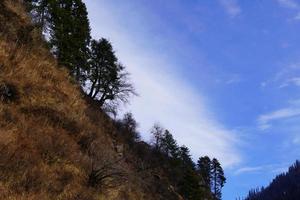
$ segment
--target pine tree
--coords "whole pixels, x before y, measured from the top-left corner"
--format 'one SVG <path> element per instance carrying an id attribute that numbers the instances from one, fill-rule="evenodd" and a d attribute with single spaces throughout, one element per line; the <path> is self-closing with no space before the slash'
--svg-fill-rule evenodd
<path id="1" fill-rule="evenodd" d="M 198 170 L 198 171 L 204 182 L 204 186 L 208 189 L 211 189 L 211 161 L 209 157 L 207 156 L 203 156 L 205 157 L 200 157 L 197 164 Z"/>
<path id="2" fill-rule="evenodd" d="M 224 172 L 222 168 L 220 163 L 219 162 L 216 158 L 214 158 L 211 163 L 211 167 L 212 185 L 212 191 L 216 200 L 221 200 L 222 195 L 221 191 L 226 181 L 226 179 L 224 175 Z"/>
<path id="3" fill-rule="evenodd" d="M 191 158 L 190 152 L 188 148 L 189 147 L 187 147 L 183 145 L 183 146 L 180 147 L 179 152 L 179 157 L 181 160 L 182 164 L 184 168 L 184 169 L 188 169 L 188 168 L 193 170 L 195 169 L 195 165 Z"/>
<path id="4" fill-rule="evenodd" d="M 179 157 L 181 161 L 181 170 L 182 176 L 180 181 L 179 182 L 179 190 L 182 195 L 186 198 L 184 199 L 193 200 L 202 200 L 203 198 L 203 194 L 199 182 L 200 184 L 200 180 L 195 170 L 195 165 L 191 158 L 189 150 L 186 146 L 181 146 L 179 150 Z"/>
<path id="5" fill-rule="evenodd" d="M 178 156 L 178 151 L 179 149 L 176 141 L 171 133 L 167 130 L 165 130 L 164 134 L 163 134 L 161 143 L 162 147 L 162 151 L 167 155 L 172 158 L 177 158 Z"/>
<path id="6" fill-rule="evenodd" d="M 113 50 L 111 43 L 103 38 L 98 41 L 92 39 L 91 46 L 91 54 L 89 66 L 88 77 L 88 81 L 90 84 L 88 95 L 92 98 L 97 99 L 100 105 L 103 106 L 105 102 L 109 101 L 113 102 L 118 101 L 127 102 L 129 96 L 135 94 L 134 88 L 129 82 L 128 73 L 125 72 L 124 66 L 119 63 L 117 58 Z"/>
<path id="7" fill-rule="evenodd" d="M 80 0 L 49 0 L 48 8 L 50 15 L 49 24 L 50 22 L 50 43 L 53 49 L 53 51 L 58 60 L 59 64 L 67 67 L 78 82 L 84 82 L 85 78 L 85 72 L 88 68 L 87 62 L 89 53 L 88 48 L 90 40 L 90 29 L 87 10 L 85 4 Z"/>
<path id="8" fill-rule="evenodd" d="M 123 118 L 122 121 L 123 129 L 125 136 L 125 137 L 129 144 L 132 145 L 135 141 L 139 141 L 140 140 L 140 136 L 138 132 L 137 131 L 137 127 L 138 125 L 136 121 L 133 117 L 132 113 L 126 113 Z"/>
<path id="9" fill-rule="evenodd" d="M 50 17 L 49 8 L 49 4 L 51 0 L 25 0 L 24 2 L 28 11 L 30 14 L 32 18 L 33 23 L 38 27 L 42 29 L 42 31 L 46 34 L 49 28 Z"/>

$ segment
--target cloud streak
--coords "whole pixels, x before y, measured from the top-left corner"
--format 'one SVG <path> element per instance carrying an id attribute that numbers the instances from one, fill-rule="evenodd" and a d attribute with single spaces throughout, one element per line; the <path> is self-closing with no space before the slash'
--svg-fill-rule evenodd
<path id="1" fill-rule="evenodd" d="M 140 96 L 133 99 L 130 106 L 128 108 L 132 111 L 140 125 L 140 131 L 145 139 L 149 139 L 149 130 L 154 123 L 158 121 L 172 132 L 180 144 L 184 144 L 190 147 L 193 158 L 196 160 L 199 156 L 206 155 L 220 159 L 224 167 L 231 167 L 237 164 L 241 161 L 241 156 L 238 149 L 239 140 L 235 132 L 223 126 L 217 119 L 209 107 L 208 101 L 205 96 L 197 91 L 188 83 L 176 73 L 176 66 L 170 66 L 170 62 L 165 56 L 147 49 L 147 42 L 143 43 L 145 46 L 138 45 L 141 43 L 136 42 L 137 38 L 133 38 L 131 31 L 135 31 L 121 25 L 119 22 L 125 20 L 122 15 L 112 11 L 113 4 L 106 1 L 99 1 L 86 0 L 94 37 L 98 38 L 103 36 L 111 39 L 121 61 L 127 66 L 129 71 L 132 75 L 132 79 Z M 158 36 L 156 35 L 142 35 L 141 37 L 146 41 L 150 38 Z"/>
<path id="2" fill-rule="evenodd" d="M 265 168 L 262 166 L 257 166 L 255 167 L 243 167 L 237 170 L 236 170 L 234 174 L 237 175 L 243 174 L 246 173 L 251 173 L 261 171 Z"/>
<path id="3" fill-rule="evenodd" d="M 236 17 L 241 14 L 242 11 L 239 5 L 237 0 L 219 0 L 220 3 L 223 7 L 228 15 L 232 18 Z"/>
<path id="4" fill-rule="evenodd" d="M 299 4 L 293 0 L 277 0 L 280 5 L 290 9 L 297 9 L 299 8 Z"/>
<path id="5" fill-rule="evenodd" d="M 296 20 L 300 20 L 300 4 L 297 2 L 293 0 L 277 0 L 277 1 L 279 4 L 280 5 L 286 8 L 297 11 L 297 13 L 295 17 L 292 19 Z"/>
<path id="6" fill-rule="evenodd" d="M 286 108 L 285 108 L 274 111 L 267 114 L 262 114 L 264 115 L 259 116 L 258 120 L 259 126 L 260 129 L 263 130 L 269 129 L 271 126 L 271 122 L 275 121 L 276 120 L 280 120 L 289 118 L 296 117 L 300 115 L 300 108 L 290 107 Z"/>
<path id="7" fill-rule="evenodd" d="M 269 164 L 269 165 L 251 166 L 247 166 L 240 168 L 233 173 L 236 175 L 241 175 L 247 173 L 263 173 L 267 172 L 276 173 L 276 174 L 281 173 L 287 171 L 288 167 L 287 166 L 289 165 L 285 164 Z"/>

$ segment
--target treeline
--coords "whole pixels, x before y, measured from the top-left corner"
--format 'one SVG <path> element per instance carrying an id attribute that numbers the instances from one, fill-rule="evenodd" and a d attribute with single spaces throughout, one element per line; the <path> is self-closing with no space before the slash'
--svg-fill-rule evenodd
<path id="1" fill-rule="evenodd" d="M 279 175 L 271 182 L 269 186 L 255 189 L 251 190 L 248 195 L 244 200 L 294 200 L 299 199 L 300 195 L 300 161 L 297 160 L 289 169 L 288 172 Z"/>
<path id="2" fill-rule="evenodd" d="M 125 66 L 120 63 L 116 55 L 110 42 L 106 38 L 92 39 L 90 33 L 90 28 L 86 6 L 81 0 L 24 0 L 33 22 L 43 33 L 48 46 L 60 65 L 66 67 L 69 71 L 74 81 L 78 83 L 87 96 L 97 102 L 101 109 L 105 111 L 116 112 L 119 103 L 128 101 L 130 96 L 136 95 L 135 89 L 129 79 L 129 75 L 126 70 Z M 154 125 L 151 131 L 154 141 L 150 144 L 141 141 L 139 133 L 137 131 L 137 124 L 132 114 L 129 113 L 124 115 L 123 119 L 114 121 L 115 126 L 125 142 L 131 147 L 130 153 L 135 154 L 138 159 L 136 163 L 140 172 L 151 171 L 152 173 L 162 170 L 168 180 L 167 184 L 172 186 L 174 190 L 188 200 L 199 200 L 204 199 L 221 200 L 221 191 L 226 181 L 223 170 L 219 162 L 216 158 L 211 159 L 207 156 L 199 158 L 198 162 L 194 163 L 191 157 L 189 149 L 185 146 L 179 146 L 171 133 L 167 130 L 162 128 L 158 125 Z M 98 179 L 91 175 L 91 184 L 97 184 Z"/>
<path id="3" fill-rule="evenodd" d="M 138 171 L 142 172 L 151 170 L 154 171 L 161 169 L 169 181 L 167 184 L 173 186 L 175 191 L 182 195 L 186 200 L 200 200 L 204 199 L 219 200 L 222 198 L 222 189 L 226 181 L 225 175 L 220 163 L 216 158 L 210 159 L 208 156 L 200 157 L 196 163 L 194 163 L 191 157 L 189 148 L 185 146 L 179 146 L 170 131 L 161 127 L 160 125 L 156 124 L 152 127 L 151 132 L 152 139 L 150 144 L 141 141 L 139 134 L 137 131 L 137 123 L 131 113 L 125 114 L 123 119 L 116 121 L 115 124 L 123 138 L 131 147 L 129 154 L 135 154 L 138 159 L 135 163 L 139 166 Z M 163 177 L 158 178 L 163 180 Z"/>

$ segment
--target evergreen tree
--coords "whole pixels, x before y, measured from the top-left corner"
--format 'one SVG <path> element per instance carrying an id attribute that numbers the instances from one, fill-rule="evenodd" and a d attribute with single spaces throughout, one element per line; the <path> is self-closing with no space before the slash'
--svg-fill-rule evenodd
<path id="1" fill-rule="evenodd" d="M 26 7 L 32 18 L 33 23 L 38 27 L 40 27 L 45 34 L 49 28 L 50 17 L 49 8 L 49 4 L 51 0 L 24 0 Z"/>
<path id="2" fill-rule="evenodd" d="M 221 192 L 222 188 L 224 185 L 226 181 L 226 179 L 224 175 L 224 172 L 222 168 L 220 163 L 219 162 L 216 158 L 214 158 L 211 163 L 211 168 L 212 184 L 212 188 L 215 199 L 220 200 L 221 200 L 222 193 Z"/>
<path id="3" fill-rule="evenodd" d="M 101 106 L 106 102 L 109 101 L 113 102 L 119 100 L 123 102 L 127 101 L 129 96 L 135 93 L 133 86 L 129 83 L 128 79 L 128 73 L 125 72 L 125 68 L 119 63 L 117 57 L 116 57 L 111 44 L 108 40 L 103 38 L 98 41 L 92 39 L 91 46 L 91 55 L 90 59 L 88 75 L 88 82 L 90 82 L 90 86 L 88 95 L 93 98 L 98 100 Z"/>
<path id="4" fill-rule="evenodd" d="M 59 64 L 67 67 L 78 82 L 84 83 L 85 79 L 85 73 L 88 69 L 88 65 L 87 63 L 89 56 L 90 29 L 87 10 L 85 4 L 80 0 L 25 0 L 26 6 L 31 15 L 35 25 L 41 28 L 46 37 L 49 42 L 53 52 L 57 59 Z"/>
<path id="5" fill-rule="evenodd" d="M 289 169 L 288 171 L 276 176 L 268 186 L 250 190 L 248 196 L 243 200 L 298 200 L 300 196 L 300 161 L 297 160 Z"/>
<path id="6" fill-rule="evenodd" d="M 123 129 L 125 136 L 125 137 L 128 142 L 128 143 L 132 145 L 135 141 L 139 141 L 140 140 L 140 136 L 136 129 L 137 129 L 137 123 L 133 117 L 132 113 L 126 113 L 123 118 L 122 121 Z"/>
<path id="7" fill-rule="evenodd" d="M 179 149 L 176 141 L 171 133 L 167 130 L 165 130 L 164 134 L 163 134 L 161 143 L 162 147 L 162 151 L 167 155 L 172 158 L 177 158 L 178 156 L 178 151 Z"/>
<path id="8" fill-rule="evenodd" d="M 184 167 L 184 171 L 186 169 L 193 169 L 193 170 L 195 169 L 195 165 L 191 158 L 190 152 L 188 148 L 189 147 L 187 147 L 183 145 L 183 146 L 180 147 L 179 152 L 179 157 L 182 163 L 182 166 Z"/>
<path id="9" fill-rule="evenodd" d="M 90 40 L 90 29 L 87 10 L 85 4 L 80 0 L 49 0 L 48 4 L 48 8 L 50 17 L 49 21 L 50 25 L 50 43 L 53 49 L 53 51 L 58 60 L 59 64 L 67 67 L 78 82 L 84 82 L 85 72 L 88 68 L 87 62 L 88 60 L 88 48 Z"/>
<path id="10" fill-rule="evenodd" d="M 202 200 L 203 196 L 201 188 L 199 182 L 200 184 L 200 180 L 195 170 L 195 165 L 191 158 L 189 150 L 186 146 L 181 146 L 179 150 L 179 157 L 181 161 L 181 170 L 182 176 L 180 181 L 179 182 L 179 190 L 181 194 L 186 198 L 184 199 L 193 200 Z"/>
<path id="11" fill-rule="evenodd" d="M 200 157 L 197 164 L 198 170 L 198 171 L 204 182 L 204 186 L 208 189 L 211 189 L 211 161 L 209 157 L 207 156 L 203 156 L 205 157 Z"/>

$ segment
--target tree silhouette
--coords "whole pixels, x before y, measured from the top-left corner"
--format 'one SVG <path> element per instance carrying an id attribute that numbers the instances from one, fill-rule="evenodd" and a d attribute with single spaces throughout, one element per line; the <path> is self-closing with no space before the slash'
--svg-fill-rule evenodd
<path id="1" fill-rule="evenodd" d="M 177 143 L 172 134 L 167 130 L 166 129 L 162 137 L 161 141 L 162 151 L 167 155 L 173 158 L 177 158 L 178 156 L 178 151 L 179 151 Z"/>
<path id="2" fill-rule="evenodd" d="M 219 162 L 216 158 L 214 158 L 211 163 L 211 167 L 212 185 L 212 191 L 214 195 L 215 199 L 220 200 L 221 200 L 222 195 L 221 191 L 226 181 L 226 179 L 224 175 L 224 172 L 222 168 L 220 163 Z"/>
<path id="3" fill-rule="evenodd" d="M 205 157 L 200 157 L 197 163 L 198 171 L 199 173 L 202 177 L 204 182 L 204 186 L 209 189 L 211 189 L 211 170 L 212 172 L 211 166 L 212 168 L 211 163 L 212 165 L 210 158 L 207 156 L 203 156 Z"/>
<path id="4" fill-rule="evenodd" d="M 57 58 L 59 63 L 60 64 L 67 67 L 78 82 L 85 82 L 85 72 L 88 68 L 87 62 L 89 53 L 88 48 L 90 40 L 90 29 L 87 10 L 85 4 L 80 0 L 49 0 L 48 7 L 50 15 L 50 43 L 52 47 L 52 51 Z"/>
<path id="5" fill-rule="evenodd" d="M 103 38 L 98 41 L 92 39 L 91 46 L 91 53 L 89 65 L 88 76 L 88 82 L 90 82 L 90 85 L 88 93 L 89 96 L 94 99 L 97 99 L 102 107 L 107 101 L 113 102 L 118 101 L 127 102 L 130 95 L 134 95 L 136 94 L 132 85 L 129 81 L 128 75 L 125 71 L 124 66 L 119 63 L 117 57 L 116 57 L 111 44 L 108 40 Z"/>

